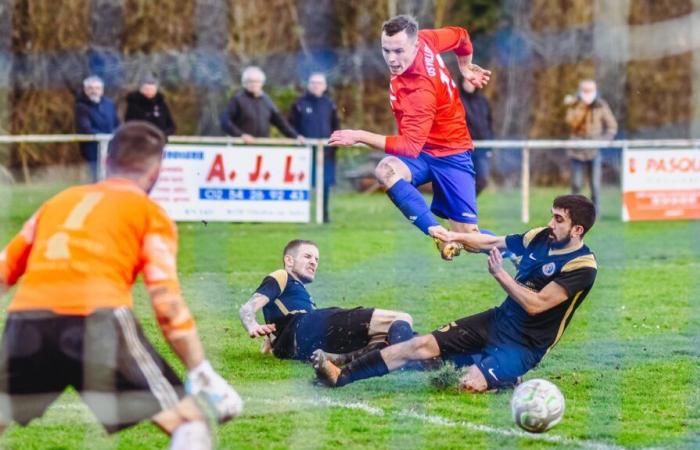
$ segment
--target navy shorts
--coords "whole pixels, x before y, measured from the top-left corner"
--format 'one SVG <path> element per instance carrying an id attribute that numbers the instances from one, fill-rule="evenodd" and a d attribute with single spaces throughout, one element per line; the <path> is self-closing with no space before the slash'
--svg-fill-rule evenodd
<path id="1" fill-rule="evenodd" d="M 471 156 L 471 150 L 461 153 L 443 157 L 433 157 L 422 151 L 416 159 L 399 156 L 399 159 L 407 165 L 412 175 L 411 183 L 416 187 L 432 181 L 434 194 L 430 210 L 439 217 L 463 223 L 474 224 L 478 223 L 475 181 L 476 174 Z"/>
<path id="2" fill-rule="evenodd" d="M 476 365 L 484 376 L 487 381 L 489 389 L 511 387 L 515 384 L 518 378 L 537 365 L 543 355 L 538 351 L 505 339 L 499 339 L 494 319 L 495 308 L 487 311 L 460 319 L 450 323 L 432 332 L 438 344 L 443 360 L 454 362 L 458 366 Z"/>
<path id="3" fill-rule="evenodd" d="M 273 342 L 273 354 L 279 358 L 289 359 L 308 360 L 317 348 L 330 353 L 348 353 L 366 347 L 370 341 L 369 328 L 374 309 L 358 307 L 351 309 L 333 307 L 313 310 L 307 313 L 297 314 L 284 327 Z"/>

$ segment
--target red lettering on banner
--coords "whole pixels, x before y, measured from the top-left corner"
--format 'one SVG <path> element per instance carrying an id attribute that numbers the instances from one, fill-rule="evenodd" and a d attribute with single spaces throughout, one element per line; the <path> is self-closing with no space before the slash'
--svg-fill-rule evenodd
<path id="1" fill-rule="evenodd" d="M 679 172 L 683 173 L 692 172 L 700 172 L 700 160 L 696 158 L 685 157 L 683 158 L 659 159 L 650 158 L 647 162 L 647 171 L 654 172 L 670 172 L 668 173 Z"/>
<path id="2" fill-rule="evenodd" d="M 211 181 L 213 178 L 217 178 L 224 183 L 225 179 L 225 172 L 223 163 L 223 159 L 221 154 L 216 154 L 208 175 L 207 177 L 207 181 Z"/>
<path id="3" fill-rule="evenodd" d="M 249 172 L 249 180 L 252 182 L 256 182 L 260 178 L 262 169 L 263 157 L 262 155 L 256 155 L 256 166 L 254 172 Z M 267 181 L 269 179 L 270 175 L 269 171 L 265 171 L 262 175 L 263 180 Z"/>
<path id="4" fill-rule="evenodd" d="M 630 173 L 636 173 L 636 159 L 634 158 L 630 158 L 629 163 L 629 167 Z"/>
<path id="5" fill-rule="evenodd" d="M 292 156 L 290 155 L 286 157 L 286 158 L 284 174 L 284 183 L 293 183 L 294 181 L 294 174 L 291 172 Z"/>

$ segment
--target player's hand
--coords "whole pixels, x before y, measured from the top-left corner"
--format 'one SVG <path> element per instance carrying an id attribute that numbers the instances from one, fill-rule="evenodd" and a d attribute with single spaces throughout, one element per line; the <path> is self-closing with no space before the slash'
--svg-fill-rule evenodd
<path id="1" fill-rule="evenodd" d="M 217 373 L 214 370 L 208 361 L 204 361 L 198 366 L 189 371 L 187 377 L 185 384 L 185 389 L 188 394 L 193 396 L 198 402 L 204 413 L 214 415 L 219 422 L 224 422 L 240 415 L 243 409 L 243 401 L 235 390 Z"/>
<path id="2" fill-rule="evenodd" d="M 484 69 L 479 66 L 475 64 L 469 64 L 463 67 L 460 67 L 462 75 L 472 84 L 477 88 L 481 88 L 485 87 L 488 83 L 491 75 L 491 71 Z"/>
<path id="3" fill-rule="evenodd" d="M 428 232 L 431 237 L 437 238 L 445 242 L 451 241 L 453 239 L 449 239 L 449 231 L 440 225 L 435 225 L 428 228 Z"/>
<path id="4" fill-rule="evenodd" d="M 245 133 L 244 132 L 241 136 L 241 138 L 244 142 L 246 144 L 251 144 L 255 142 L 255 137 L 249 134 Z"/>
<path id="5" fill-rule="evenodd" d="M 356 144 L 358 142 L 356 136 L 355 130 L 337 130 L 332 133 L 329 140 L 328 144 L 332 146 L 347 146 Z"/>
<path id="6" fill-rule="evenodd" d="M 489 251 L 488 265 L 488 269 L 490 273 L 494 276 L 504 270 L 503 267 L 503 259 L 501 253 L 499 249 L 494 247 Z"/>
<path id="7" fill-rule="evenodd" d="M 461 233 L 449 230 L 445 230 L 444 237 L 445 238 L 440 238 L 443 240 L 449 242 L 459 241 L 462 235 Z"/>
<path id="8" fill-rule="evenodd" d="M 305 137 L 301 135 L 298 135 L 296 138 L 297 143 L 300 145 L 305 145 L 306 143 Z"/>
<path id="9" fill-rule="evenodd" d="M 275 324 L 264 324 L 262 325 L 256 324 L 256 326 L 249 328 L 248 331 L 250 337 L 255 338 L 259 337 L 266 336 L 276 331 L 276 327 Z"/>

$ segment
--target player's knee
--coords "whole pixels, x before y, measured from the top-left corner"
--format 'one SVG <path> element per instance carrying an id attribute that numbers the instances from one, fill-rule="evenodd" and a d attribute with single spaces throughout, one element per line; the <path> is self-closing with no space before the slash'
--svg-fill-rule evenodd
<path id="1" fill-rule="evenodd" d="M 398 165 L 400 162 L 397 157 L 389 156 L 381 160 L 375 168 L 375 175 L 379 182 L 384 185 L 387 186 L 401 178 L 400 172 Z"/>
<path id="2" fill-rule="evenodd" d="M 459 386 L 460 390 L 472 393 L 480 393 L 484 392 L 488 390 L 488 383 L 486 379 L 480 369 L 476 365 L 471 365 L 466 375 L 461 378 Z"/>

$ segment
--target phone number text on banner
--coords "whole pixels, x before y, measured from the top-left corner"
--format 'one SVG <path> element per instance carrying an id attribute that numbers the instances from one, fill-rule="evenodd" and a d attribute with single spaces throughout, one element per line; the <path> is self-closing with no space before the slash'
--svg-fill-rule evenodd
<path id="1" fill-rule="evenodd" d="M 311 150 L 305 147 L 212 146 L 204 145 L 168 145 L 165 151 L 160 178 L 151 193 L 151 198 L 166 210 L 170 217 L 178 221 L 219 221 L 306 222 L 310 221 L 310 196 Z"/>

